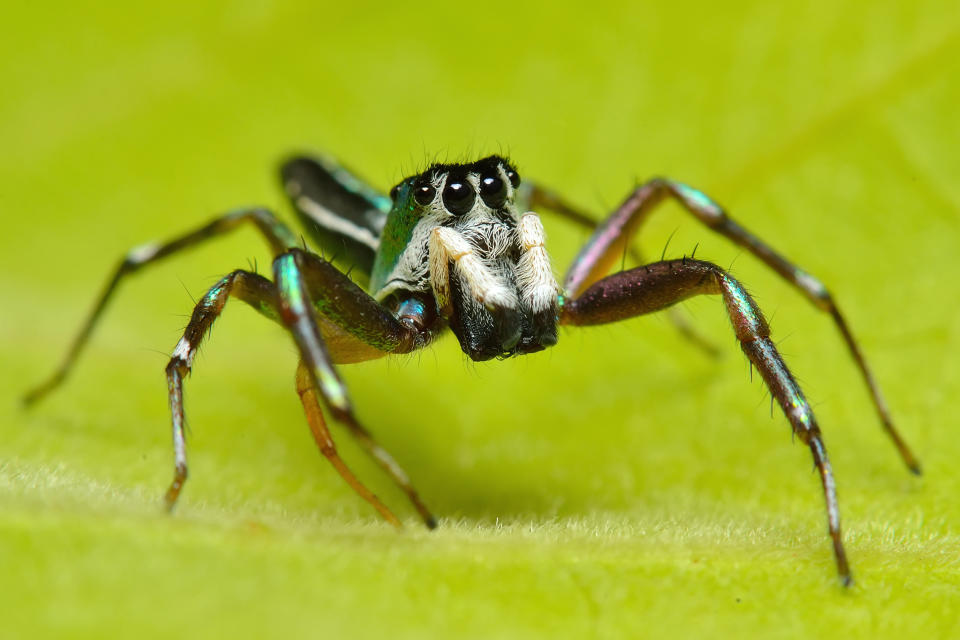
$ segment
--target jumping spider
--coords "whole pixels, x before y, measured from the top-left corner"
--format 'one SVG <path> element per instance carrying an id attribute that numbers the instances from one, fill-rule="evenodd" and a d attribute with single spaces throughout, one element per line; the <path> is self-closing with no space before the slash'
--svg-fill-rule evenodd
<path id="1" fill-rule="evenodd" d="M 474 361 L 538 352 L 557 343 L 557 326 L 611 323 L 662 310 L 697 294 L 720 294 L 742 349 L 785 414 L 796 436 L 809 447 L 822 481 L 830 535 L 841 581 L 850 585 L 851 577 L 841 537 L 839 512 L 831 466 L 811 408 L 771 340 L 767 322 L 745 289 L 728 273 L 714 264 L 691 258 L 663 260 L 608 275 L 626 251 L 637 230 L 660 201 L 671 197 L 703 224 L 747 250 L 800 290 L 817 308 L 829 313 L 844 339 L 870 391 L 882 423 L 910 470 L 920 473 L 919 464 L 895 430 L 884 401 L 857 344 L 827 289 L 814 277 L 794 265 L 734 221 L 708 195 L 679 182 L 657 177 L 634 189 L 610 217 L 598 225 L 559 286 L 554 277 L 541 220 L 532 208 L 548 209 L 582 225 L 595 226 L 592 219 L 549 190 L 521 180 L 514 166 L 502 157 L 490 156 L 469 164 L 437 164 L 400 182 L 385 196 L 328 158 L 294 157 L 282 165 L 282 182 L 304 227 L 318 246 L 354 266 L 349 277 L 319 255 L 301 247 L 299 237 L 265 208 L 236 210 L 169 242 L 147 244 L 131 250 L 121 262 L 57 372 L 25 397 L 31 404 L 62 383 L 121 279 L 145 266 L 245 224 L 255 225 L 273 251 L 273 280 L 246 270 L 235 270 L 218 281 L 199 301 L 166 369 L 173 430 L 175 473 L 165 504 L 172 509 L 187 477 L 182 385 L 202 341 L 232 295 L 288 329 L 300 354 L 295 383 L 310 427 L 321 450 L 351 487 L 394 525 L 401 524 L 394 514 L 353 475 L 338 455 L 320 409 L 324 405 L 406 493 L 429 528 L 437 524 L 399 465 L 359 422 L 335 366 L 420 350 L 449 327 L 463 350 Z"/>

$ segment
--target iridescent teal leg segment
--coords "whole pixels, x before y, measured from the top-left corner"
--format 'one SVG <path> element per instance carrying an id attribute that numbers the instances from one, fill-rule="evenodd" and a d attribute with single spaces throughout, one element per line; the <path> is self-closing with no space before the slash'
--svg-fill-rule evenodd
<path id="1" fill-rule="evenodd" d="M 692 296 L 708 294 L 721 294 L 740 346 L 755 368 L 759 371 L 772 395 L 781 407 L 797 437 L 810 448 L 816 466 L 820 474 L 826 504 L 828 525 L 839 575 L 845 585 L 851 584 L 852 580 L 841 536 L 839 511 L 833 474 L 820 431 L 811 409 L 800 388 L 770 339 L 770 329 L 760 310 L 739 283 L 716 265 L 696 260 L 682 259 L 660 262 L 622 272 L 603 279 L 586 288 L 580 295 L 564 300 L 560 312 L 560 323 L 579 326 L 604 324 L 659 311 Z"/>
<path id="2" fill-rule="evenodd" d="M 182 337 L 178 343 L 166 368 L 166 374 L 172 422 L 175 467 L 174 478 L 165 496 L 165 501 L 168 511 L 173 509 L 188 475 L 185 436 L 185 420 L 183 400 L 183 380 L 191 371 L 194 358 L 205 336 L 221 313 L 230 295 L 239 298 L 260 312 L 275 319 L 279 317 L 275 291 L 271 282 L 263 277 L 247 271 L 237 270 L 218 281 L 198 302 Z"/>
<path id="3" fill-rule="evenodd" d="M 405 472 L 388 452 L 379 445 L 356 418 L 345 386 L 337 373 L 318 325 L 318 312 L 377 349 L 394 353 L 408 352 L 421 342 L 420 331 L 396 318 L 326 261 L 301 250 L 292 250 L 276 258 L 273 266 L 282 322 L 289 329 L 299 350 L 304 368 L 309 374 L 334 418 L 346 426 L 361 445 L 404 491 L 429 528 L 436 527 L 436 520 L 421 500 Z"/>
<path id="4" fill-rule="evenodd" d="M 61 364 L 51 377 L 27 393 L 23 399 L 27 406 L 40 400 L 64 381 L 87 342 L 96 324 L 121 281 L 127 276 L 150 264 L 232 230 L 245 223 L 252 223 L 265 238 L 275 255 L 296 244 L 296 236 L 270 212 L 260 207 L 232 212 L 216 218 L 205 226 L 166 242 L 145 244 L 131 250 L 119 263 Z"/>
<path id="5" fill-rule="evenodd" d="M 768 245 L 730 218 L 722 207 L 699 190 L 669 179 L 655 178 L 635 189 L 614 213 L 600 225 L 574 261 L 565 278 L 564 288 L 571 295 L 576 296 L 607 273 L 617 264 L 630 240 L 657 204 L 667 197 L 675 199 L 684 209 L 709 228 L 749 251 L 798 289 L 818 308 L 830 314 L 850 352 L 872 397 L 873 404 L 885 431 L 894 443 L 907 467 L 915 474 L 921 474 L 920 464 L 895 427 L 887 405 L 858 344 L 833 298 L 825 286 L 810 274 L 788 261 Z"/>

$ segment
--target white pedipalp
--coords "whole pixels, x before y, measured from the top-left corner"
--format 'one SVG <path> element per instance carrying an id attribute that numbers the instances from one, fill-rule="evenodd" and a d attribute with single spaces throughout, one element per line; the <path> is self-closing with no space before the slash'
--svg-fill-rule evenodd
<path id="1" fill-rule="evenodd" d="M 520 214 L 513 201 L 516 191 L 507 168 L 502 162 L 495 168 L 505 190 L 503 202 L 491 206 L 481 193 L 484 172 L 478 170 L 455 173 L 440 170 L 424 178 L 434 193 L 432 201 L 419 203 L 420 216 L 400 257 L 374 297 L 384 300 L 398 290 L 432 291 L 441 315 L 452 317 L 452 306 L 458 302 L 452 299 L 453 278 L 458 278 L 467 295 L 490 311 L 498 309 L 521 310 L 525 313 L 548 314 L 555 308 L 558 288 L 544 244 L 546 237 L 537 214 Z M 452 213 L 443 198 L 451 175 L 468 184 L 475 194 L 470 210 Z"/>
<path id="2" fill-rule="evenodd" d="M 552 267 L 545 245 L 545 232 L 538 215 L 532 211 L 521 216 L 517 231 L 521 254 L 517 262 L 516 279 L 521 298 L 528 306 L 533 313 L 541 313 L 551 308 L 556 302 L 559 287 L 553 274 Z"/>
<path id="3" fill-rule="evenodd" d="M 448 309 L 450 304 L 450 276 L 448 266 L 452 261 L 458 273 L 466 282 L 473 297 L 487 308 L 516 308 L 517 300 L 515 292 L 504 284 L 477 255 L 469 242 L 457 231 L 444 227 L 437 227 L 431 232 L 429 253 L 431 285 L 439 307 L 443 310 Z"/>

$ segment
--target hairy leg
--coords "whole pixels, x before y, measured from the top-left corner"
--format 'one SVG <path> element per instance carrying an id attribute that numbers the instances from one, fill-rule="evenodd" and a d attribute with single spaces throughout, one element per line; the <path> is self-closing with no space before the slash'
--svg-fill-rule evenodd
<path id="1" fill-rule="evenodd" d="M 172 421 L 175 458 L 175 475 L 165 499 L 168 509 L 172 510 L 187 478 L 187 465 L 184 427 L 185 421 L 183 402 L 183 379 L 191 372 L 194 358 L 204 337 L 222 312 L 229 297 L 237 297 L 273 319 L 280 320 L 279 301 L 274 285 L 260 275 L 238 270 L 225 277 L 212 287 L 197 305 L 166 369 Z M 302 361 L 297 370 L 296 385 L 311 431 L 322 453 L 355 492 L 374 507 L 389 522 L 399 527 L 400 521 L 375 495 L 360 482 L 339 456 L 322 416 L 318 402 L 316 388 Z"/>
<path id="2" fill-rule="evenodd" d="M 847 346 L 871 395 L 874 406 L 884 429 L 894 443 L 907 467 L 915 474 L 921 474 L 920 464 L 895 427 L 886 402 L 857 342 L 832 296 L 825 286 L 813 276 L 789 261 L 756 236 L 733 220 L 722 207 L 702 192 L 682 183 L 662 178 L 656 178 L 636 188 L 610 217 L 600 225 L 572 264 L 565 278 L 564 287 L 570 296 L 577 296 L 616 266 L 632 237 L 655 207 L 666 198 L 673 198 L 688 212 L 710 229 L 749 251 L 804 294 L 815 306 L 829 314 Z"/>
<path id="3" fill-rule="evenodd" d="M 604 324 L 659 311 L 692 296 L 708 294 L 721 295 L 742 350 L 762 376 L 771 394 L 779 404 L 797 437 L 810 448 L 814 462 L 820 474 L 827 512 L 828 525 L 839 575 L 845 585 L 852 584 L 852 580 L 841 536 L 839 511 L 833 474 L 818 424 L 799 386 L 770 339 L 770 329 L 759 308 L 738 282 L 716 265 L 696 260 L 684 259 L 660 262 L 618 273 L 594 283 L 579 296 L 562 302 L 560 323 L 580 326 Z"/>
<path id="4" fill-rule="evenodd" d="M 171 411 L 175 465 L 174 477 L 164 499 L 169 510 L 173 509 L 188 475 L 186 451 L 184 406 L 183 401 L 183 380 L 192 370 L 193 361 L 203 339 L 222 312 L 229 297 L 236 297 L 268 316 L 277 317 L 277 302 L 274 288 L 271 282 L 263 277 L 247 271 L 238 270 L 229 274 L 217 282 L 196 305 L 183 335 L 174 350 L 166 369 L 169 403 Z"/>
<path id="5" fill-rule="evenodd" d="M 559 194 L 537 183 L 525 181 L 518 188 L 518 196 L 521 208 L 525 210 L 532 209 L 536 211 L 543 210 L 551 212 L 584 228 L 595 229 L 602 223 L 568 201 Z M 697 332 L 686 315 L 677 307 L 667 310 L 669 320 L 685 339 L 711 357 L 720 357 L 720 350 Z M 635 245 L 624 246 L 621 255 L 621 261 L 629 256 L 633 264 L 640 265 L 648 263 Z"/>

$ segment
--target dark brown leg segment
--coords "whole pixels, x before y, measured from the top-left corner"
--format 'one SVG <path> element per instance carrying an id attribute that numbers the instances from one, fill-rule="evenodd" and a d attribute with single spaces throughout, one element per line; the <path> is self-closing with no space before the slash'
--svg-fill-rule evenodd
<path id="1" fill-rule="evenodd" d="M 656 263 L 622 272 L 603 279 L 590 286 L 578 297 L 564 301 L 560 316 L 561 324 L 582 326 L 604 324 L 659 311 L 694 295 L 717 294 L 722 296 L 736 335 L 743 351 L 762 376 L 771 394 L 781 407 L 797 437 L 810 448 L 816 466 L 820 474 L 826 505 L 829 532 L 832 540 L 838 572 L 845 586 L 851 584 L 852 580 L 841 536 L 839 511 L 833 475 L 821 434 L 811 409 L 800 388 L 770 339 L 770 329 L 758 307 L 738 282 L 716 265 L 696 260 L 684 259 Z"/>
<path id="2" fill-rule="evenodd" d="M 51 377 L 27 393 L 23 400 L 27 406 L 40 400 L 64 381 L 87 342 L 96 324 L 121 281 L 142 268 L 178 252 L 230 231 L 245 223 L 254 225 L 266 239 L 273 252 L 277 254 L 296 244 L 296 236 L 268 210 L 254 208 L 234 212 L 218 217 L 203 227 L 163 243 L 149 243 L 133 249 L 122 259 L 104 289 L 61 364 Z"/>
<path id="3" fill-rule="evenodd" d="M 915 474 L 921 474 L 920 464 L 896 429 L 884 398 L 868 366 L 860 348 L 831 294 L 822 283 L 813 276 L 790 262 L 757 237 L 730 218 L 722 207 L 700 191 L 682 183 L 667 179 L 656 178 L 637 188 L 609 218 L 602 223 L 574 261 L 565 279 L 564 288 L 574 297 L 587 290 L 590 285 L 606 274 L 617 264 L 631 239 L 646 218 L 665 197 L 674 198 L 688 212 L 709 228 L 749 251 L 801 291 L 815 306 L 830 315 L 842 336 L 872 397 L 873 404 L 884 429 L 894 443 L 907 467 Z"/>

